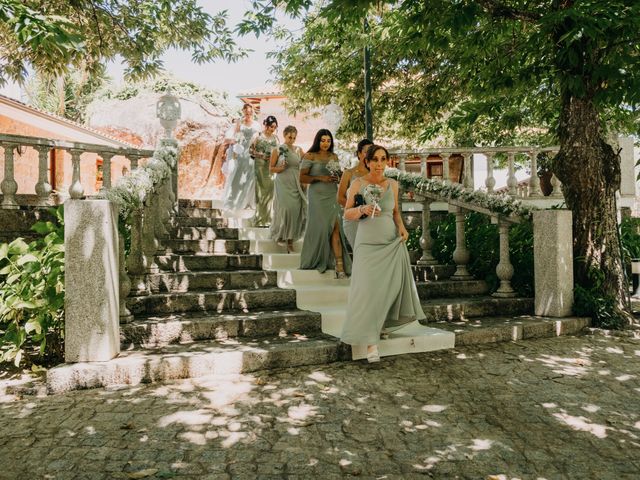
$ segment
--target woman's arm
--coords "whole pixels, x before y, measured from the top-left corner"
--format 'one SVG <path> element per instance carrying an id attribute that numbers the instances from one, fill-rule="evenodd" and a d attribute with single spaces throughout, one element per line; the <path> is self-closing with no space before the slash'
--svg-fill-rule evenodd
<path id="1" fill-rule="evenodd" d="M 340 180 L 339 187 L 338 185 L 337 199 L 338 203 L 343 207 L 347 206 L 346 205 L 347 199 L 347 192 L 350 180 L 353 174 L 351 170 L 346 170 L 343 174 Z"/>
<path id="2" fill-rule="evenodd" d="M 309 184 L 319 182 L 323 182 L 328 183 L 332 182 L 332 177 L 328 176 L 315 176 L 309 175 L 310 168 L 300 169 L 299 179 L 302 184 Z M 305 154 L 302 159 L 314 160 L 309 154 Z"/>
<path id="3" fill-rule="evenodd" d="M 349 188 L 347 194 L 347 198 L 343 215 L 345 219 L 350 221 L 359 220 L 362 215 L 371 216 L 373 213 L 374 205 L 365 205 L 355 206 L 355 194 L 359 191 L 361 183 L 360 184 L 360 179 L 356 179 Z"/>
<path id="4" fill-rule="evenodd" d="M 393 188 L 394 200 L 394 205 L 393 216 L 394 222 L 398 230 L 399 235 L 404 243 L 408 238 L 408 231 L 404 225 L 399 207 L 398 192 L 398 183 L 395 181 L 390 179 L 391 184 L 389 188 Z"/>
<path id="5" fill-rule="evenodd" d="M 286 162 L 285 165 L 280 167 L 276 166 L 278 159 L 279 155 L 279 151 L 277 147 L 276 147 L 272 149 L 270 159 L 269 172 L 272 173 L 280 173 L 286 169 L 287 167 Z"/>

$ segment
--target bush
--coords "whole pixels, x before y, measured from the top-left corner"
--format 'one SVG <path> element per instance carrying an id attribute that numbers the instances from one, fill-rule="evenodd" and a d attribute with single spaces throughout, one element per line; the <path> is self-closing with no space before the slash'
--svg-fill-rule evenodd
<path id="1" fill-rule="evenodd" d="M 616 299 L 610 296 L 603 296 L 601 292 L 604 281 L 604 274 L 599 269 L 591 268 L 588 273 L 591 285 L 588 289 L 576 284 L 574 288 L 574 303 L 573 310 L 576 315 L 581 316 L 592 317 L 592 326 L 607 329 L 623 329 L 625 325 L 625 320 L 616 313 Z"/>
<path id="2" fill-rule="evenodd" d="M 0 244 L 0 362 L 12 362 L 17 366 L 21 363 L 28 365 L 34 363 L 56 363 L 63 358 L 64 312 L 64 233 L 63 206 L 51 211 L 55 215 L 56 221 L 38 222 L 31 228 L 41 236 L 27 245 L 23 239 L 19 238 L 9 243 Z"/>

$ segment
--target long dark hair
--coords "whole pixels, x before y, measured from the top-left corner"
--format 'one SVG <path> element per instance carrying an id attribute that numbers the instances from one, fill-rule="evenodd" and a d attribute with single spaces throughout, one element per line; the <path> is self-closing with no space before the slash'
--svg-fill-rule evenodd
<path id="1" fill-rule="evenodd" d="M 369 162 L 373 160 L 375 153 L 379 150 L 383 150 L 386 155 L 388 161 L 389 159 L 389 155 L 388 150 L 384 147 L 380 145 L 377 145 L 372 143 L 370 148 L 368 149 L 367 154 L 364 160 L 364 164 L 366 168 L 366 169 L 370 171 Z"/>
<path id="2" fill-rule="evenodd" d="M 310 153 L 316 153 L 320 151 L 320 143 L 322 136 L 329 136 L 331 139 L 331 143 L 330 147 L 328 151 L 333 153 L 334 144 L 334 140 L 331 132 L 327 129 L 320 129 L 316 134 L 312 145 L 307 152 Z"/>
<path id="3" fill-rule="evenodd" d="M 356 157 L 367 145 L 373 145 L 373 142 L 370 140 L 366 138 L 364 139 L 362 139 L 357 145 Z"/>

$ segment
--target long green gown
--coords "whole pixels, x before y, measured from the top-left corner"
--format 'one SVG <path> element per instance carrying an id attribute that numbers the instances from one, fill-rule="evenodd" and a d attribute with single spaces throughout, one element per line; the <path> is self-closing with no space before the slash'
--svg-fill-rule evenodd
<path id="1" fill-rule="evenodd" d="M 223 196 L 224 201 L 223 205 L 223 209 L 231 213 L 255 207 L 255 180 L 254 161 L 249 152 L 249 148 L 255 136 L 259 131 L 260 126 L 256 121 L 249 126 L 242 124 L 236 138 L 236 144 L 230 146 L 228 150 L 230 157 L 227 161 L 230 162 L 229 167 L 229 174 L 226 180 Z"/>
<path id="2" fill-rule="evenodd" d="M 377 216 L 359 220 L 354 249 L 354 261 L 349 293 L 346 320 L 343 326 L 341 341 L 351 345 L 373 345 L 379 342 L 381 333 L 395 330 L 410 322 L 425 318 L 413 276 L 406 244 L 402 242 L 393 219 L 394 199 L 393 190 L 390 183 L 378 204 L 381 210 Z M 366 182 L 361 180 L 360 194 L 364 192 Z"/>
<path id="3" fill-rule="evenodd" d="M 321 272 L 335 268 L 335 258 L 331 245 L 331 236 L 336 222 L 339 227 L 344 271 L 348 276 L 351 272 L 351 260 L 346 247 L 346 238 L 343 231 L 341 217 L 341 208 L 337 201 L 337 183 L 315 182 L 309 185 L 308 192 L 308 212 L 305 232 L 301 254 L 300 268 L 309 270 L 316 269 Z M 330 174 L 325 165 L 328 161 L 303 159 L 300 170 L 309 169 L 309 176 L 326 176 Z"/>
<path id="4" fill-rule="evenodd" d="M 274 184 L 273 217 L 270 230 L 270 237 L 276 241 L 297 240 L 303 236 L 306 222 L 306 199 L 301 187 L 299 179 L 300 161 L 300 154 L 283 144 L 287 166 L 285 170 L 275 175 Z"/>
<path id="5" fill-rule="evenodd" d="M 274 195 L 274 183 L 269 168 L 270 157 L 272 149 L 276 147 L 278 143 L 275 134 L 268 138 L 261 133 L 255 143 L 255 151 L 265 156 L 262 158 L 256 157 L 254 160 L 256 184 L 255 185 L 256 211 L 253 220 L 254 227 L 267 227 L 271 225 L 272 217 L 272 203 Z"/>
<path id="6" fill-rule="evenodd" d="M 358 221 L 356 220 L 351 221 L 343 218 L 343 229 L 349 245 L 353 248 L 355 244 L 355 239 L 357 231 L 358 225 Z M 363 175 L 355 175 L 357 172 L 357 166 L 352 169 L 351 176 L 349 180 L 349 184 L 348 188 L 350 188 L 352 183 L 358 178 L 359 178 Z"/>

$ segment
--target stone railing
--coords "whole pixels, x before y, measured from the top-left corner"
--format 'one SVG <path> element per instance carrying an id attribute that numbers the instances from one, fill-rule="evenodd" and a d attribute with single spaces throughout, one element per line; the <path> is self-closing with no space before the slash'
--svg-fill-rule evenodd
<path id="1" fill-rule="evenodd" d="M 38 178 L 35 188 L 35 205 L 50 205 L 52 201 L 52 189 L 49 176 L 49 167 L 50 161 L 57 161 L 50 158 L 52 152 L 69 154 L 71 158 L 71 180 L 67 192 L 58 192 L 59 196 L 63 198 L 81 199 L 86 197 L 85 193 L 86 189 L 81 180 L 81 173 L 88 173 L 90 178 L 95 179 L 97 175 L 97 165 L 93 163 L 89 172 L 81 172 L 81 162 L 83 155 L 102 159 L 102 185 L 99 191 L 89 196 L 103 197 L 112 185 L 112 161 L 117 158 L 127 162 L 129 171 L 135 170 L 138 166 L 141 159 L 150 158 L 154 151 L 130 148 L 120 148 L 97 144 L 83 143 L 6 134 L 0 134 L 0 141 L 1 153 L 4 165 L 4 173 L 0 188 L 2 199 L 0 203 L 0 208 L 9 209 L 19 208 L 18 184 L 14 173 L 16 168 L 16 156 L 21 161 L 34 162 L 35 158 L 30 152 L 37 152 L 38 172 Z"/>
<path id="2" fill-rule="evenodd" d="M 505 157 L 507 168 L 506 190 L 510 196 L 524 198 L 538 198 L 543 196 L 538 175 L 531 175 L 526 187 L 518 184 L 515 173 L 516 160 L 520 158 L 530 172 L 537 172 L 538 155 L 542 154 L 553 155 L 557 154 L 559 147 L 554 146 L 549 147 L 513 146 L 514 147 L 437 148 L 415 151 L 401 150 L 389 152 L 398 169 L 402 171 L 408 171 L 408 165 L 419 165 L 419 171 L 422 176 L 427 176 L 429 168 L 432 164 L 438 164 L 438 174 L 429 177 L 438 177 L 450 182 L 455 182 L 459 179 L 461 184 L 466 188 L 474 188 L 475 183 L 473 163 L 483 158 L 486 163 L 486 178 L 480 179 L 481 189 L 490 193 L 494 192 L 496 183 L 494 175 L 495 164 L 497 157 L 501 156 Z M 551 179 L 552 191 L 552 197 L 557 199 L 562 197 L 560 181 L 553 175 Z M 450 166 L 453 161 L 457 164 L 462 163 L 460 175 L 455 175 Z"/>

